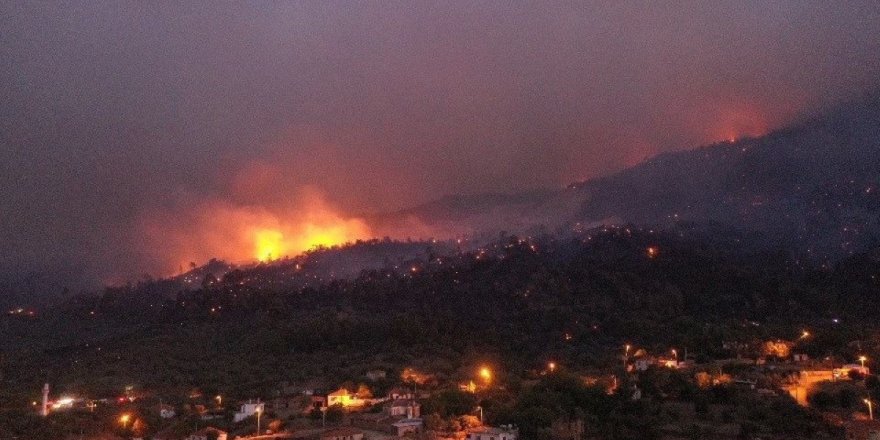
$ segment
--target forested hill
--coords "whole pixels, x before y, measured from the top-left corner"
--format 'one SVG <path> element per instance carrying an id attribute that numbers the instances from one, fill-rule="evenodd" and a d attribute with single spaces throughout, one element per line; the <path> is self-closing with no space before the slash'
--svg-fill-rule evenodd
<path id="1" fill-rule="evenodd" d="M 815 261 L 828 262 L 868 249 L 880 243 L 880 94 L 862 100 L 848 102 L 821 115 L 760 137 L 716 144 L 697 149 L 664 154 L 610 176 L 570 185 L 566 190 L 533 193 L 528 196 L 475 196 L 444 199 L 404 213 L 410 218 L 417 218 L 420 224 L 434 225 L 443 230 L 534 232 L 581 225 L 626 224 L 667 227 L 682 222 L 761 232 L 775 243 L 810 255 Z"/>
<path id="2" fill-rule="evenodd" d="M 180 290 L 171 298 L 150 295 L 151 281 L 125 289 L 110 289 L 101 296 L 83 296 L 30 316 L 2 317 L 3 380 L 5 389 L 29 392 L 39 388 L 44 376 L 80 389 L 111 390 L 133 381 L 152 388 L 181 390 L 193 386 L 239 390 L 242 395 L 268 389 L 279 381 L 314 377 L 353 378 L 374 366 L 430 365 L 433 371 L 455 380 L 468 364 L 489 356 L 510 371 L 522 371 L 552 358 L 586 367 L 616 365 L 617 348 L 627 341 L 659 350 L 669 346 L 690 347 L 692 355 L 723 355 L 722 341 L 777 337 L 791 338 L 806 325 L 824 335 L 808 348 L 815 355 L 830 355 L 851 349 L 847 342 L 860 338 L 880 304 L 878 257 L 872 253 L 846 259 L 832 270 L 816 269 L 783 252 L 743 253 L 735 244 L 742 240 L 733 234 L 708 240 L 684 230 L 666 233 L 627 227 L 597 229 L 563 239 L 504 237 L 482 249 L 409 261 L 407 267 L 372 269 L 353 279 L 340 279 L 303 287 L 271 283 L 272 276 L 286 276 L 282 265 L 276 274 L 267 266 Z"/>
<path id="3" fill-rule="evenodd" d="M 715 145 L 697 150 L 662 155 L 638 166 L 605 179 L 574 185 L 573 189 L 584 193 L 587 199 L 579 215 L 587 221 L 613 217 L 640 224 L 666 224 L 677 221 L 720 223 L 748 230 L 763 231 L 772 237 L 821 259 L 836 258 L 863 250 L 877 243 L 880 236 L 880 98 L 846 104 L 832 112 L 759 138 Z"/>

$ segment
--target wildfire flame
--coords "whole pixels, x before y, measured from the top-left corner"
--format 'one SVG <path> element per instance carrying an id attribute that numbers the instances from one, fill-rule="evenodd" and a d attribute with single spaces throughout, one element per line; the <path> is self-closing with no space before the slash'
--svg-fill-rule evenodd
<path id="1" fill-rule="evenodd" d="M 167 212 L 150 216 L 144 220 L 141 229 L 150 244 L 149 248 L 162 266 L 156 270 L 173 273 L 193 262 L 202 262 L 215 258 L 241 263 L 251 261 L 267 262 L 298 254 L 319 247 L 329 247 L 372 237 L 370 229 L 364 221 L 358 218 L 347 217 L 333 209 L 319 196 L 310 195 L 298 199 L 289 206 L 272 209 L 264 206 L 239 205 L 220 200 L 203 201 L 183 212 Z"/>
<path id="2" fill-rule="evenodd" d="M 256 251 L 255 258 L 260 261 L 269 261 L 280 256 L 284 253 L 283 235 L 279 230 L 261 229 L 254 232 L 254 239 Z"/>
<path id="3" fill-rule="evenodd" d="M 253 238 L 254 258 L 259 261 L 266 262 L 320 247 L 330 247 L 368 237 L 368 230 L 363 222 L 355 219 L 347 220 L 340 218 L 325 218 L 323 222 L 307 222 L 299 224 L 287 225 L 284 231 L 277 229 L 258 228 L 253 231 Z"/>

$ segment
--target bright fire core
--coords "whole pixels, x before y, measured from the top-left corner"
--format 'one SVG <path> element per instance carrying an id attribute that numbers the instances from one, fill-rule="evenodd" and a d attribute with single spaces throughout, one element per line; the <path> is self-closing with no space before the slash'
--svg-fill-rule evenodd
<path id="1" fill-rule="evenodd" d="M 268 261 L 278 258 L 285 253 L 284 246 L 284 236 L 279 230 L 270 230 L 262 229 L 255 232 L 254 237 L 256 253 L 255 258 L 260 261 Z"/>
<path id="2" fill-rule="evenodd" d="M 366 227 L 361 221 L 337 219 L 323 224 L 319 224 L 308 222 L 287 230 L 283 230 L 275 228 L 266 228 L 256 229 L 253 234 L 254 257 L 258 260 L 264 262 L 278 259 L 321 247 L 330 247 L 343 244 L 361 238 L 365 238 L 367 234 Z"/>

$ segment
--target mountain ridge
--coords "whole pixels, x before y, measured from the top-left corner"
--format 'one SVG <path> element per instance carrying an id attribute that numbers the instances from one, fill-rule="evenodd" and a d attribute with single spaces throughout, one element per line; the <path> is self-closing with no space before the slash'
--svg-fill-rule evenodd
<path id="1" fill-rule="evenodd" d="M 832 261 L 876 245 L 880 239 L 880 95 L 873 94 L 861 100 L 844 103 L 828 111 L 758 137 L 716 143 L 695 149 L 664 153 L 611 175 L 574 183 L 562 190 L 503 195 L 450 196 L 404 211 L 411 223 L 419 223 L 429 230 L 477 235 L 490 235 L 502 230 L 525 234 L 613 224 L 631 223 L 647 226 L 668 227 L 680 222 L 723 225 L 748 232 L 765 232 L 774 243 L 806 254 L 819 261 Z"/>

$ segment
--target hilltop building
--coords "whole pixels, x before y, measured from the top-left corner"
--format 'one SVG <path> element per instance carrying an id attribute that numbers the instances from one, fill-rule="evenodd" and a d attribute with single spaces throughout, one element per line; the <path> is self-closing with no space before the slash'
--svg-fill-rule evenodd
<path id="1" fill-rule="evenodd" d="M 242 404 L 238 412 L 234 413 L 233 420 L 236 423 L 241 422 L 249 417 L 254 416 L 259 410 L 260 412 L 264 411 L 264 403 L 258 402 L 249 401 L 246 403 Z"/>

